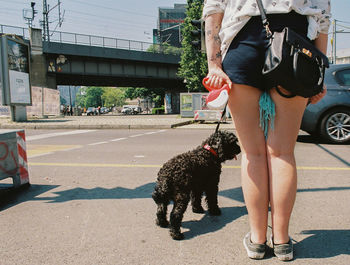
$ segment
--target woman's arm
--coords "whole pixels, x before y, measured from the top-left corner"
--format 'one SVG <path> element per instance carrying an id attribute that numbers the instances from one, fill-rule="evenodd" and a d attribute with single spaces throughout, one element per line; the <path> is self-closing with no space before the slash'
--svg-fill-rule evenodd
<path id="1" fill-rule="evenodd" d="M 208 75 L 209 79 L 206 83 L 215 88 L 219 88 L 224 84 L 222 83 L 227 83 L 231 87 L 232 83 L 227 75 L 223 72 L 222 67 L 221 42 L 219 35 L 220 30 L 223 17 L 223 13 L 215 13 L 210 15 L 206 18 L 205 25 L 205 31 L 206 45 L 208 64 L 208 71 L 209 69 Z"/>
<path id="2" fill-rule="evenodd" d="M 210 15 L 206 20 L 205 25 L 205 36 L 207 53 L 208 63 L 208 68 L 217 67 L 221 68 L 222 59 L 221 52 L 221 39 L 220 41 L 219 33 L 221 28 L 221 24 L 223 16 L 223 13 L 218 13 Z"/>
<path id="3" fill-rule="evenodd" d="M 328 36 L 328 35 L 329 34 L 320 33 L 317 39 L 315 39 L 315 46 L 322 52 L 326 55 L 327 53 Z"/>
<path id="4" fill-rule="evenodd" d="M 317 39 L 315 39 L 315 45 L 320 51 L 326 55 L 327 53 L 328 38 L 328 34 L 320 33 Z M 326 86 L 324 86 L 324 88 L 322 92 L 308 99 L 311 104 L 315 104 L 318 102 L 326 95 L 327 91 Z"/>

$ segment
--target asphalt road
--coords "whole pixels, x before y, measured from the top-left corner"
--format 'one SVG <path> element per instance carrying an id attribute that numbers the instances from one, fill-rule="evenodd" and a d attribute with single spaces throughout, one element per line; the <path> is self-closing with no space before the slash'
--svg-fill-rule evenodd
<path id="1" fill-rule="evenodd" d="M 175 241 L 170 238 L 168 230 L 157 227 L 154 222 L 156 208 L 151 196 L 158 170 L 164 162 L 175 155 L 194 148 L 213 131 L 180 128 L 163 130 L 82 130 L 78 131 L 40 130 L 26 130 L 31 188 L 15 192 L 7 192 L 8 181 L 1 181 L 0 225 L 2 229 L 0 240 L 0 265 L 25 264 L 191 264 L 197 265 L 216 264 L 281 264 L 271 253 L 262 261 L 252 261 L 247 258 L 241 241 L 248 230 L 247 215 L 240 186 L 240 161 L 230 161 L 224 164 L 220 185 L 219 204 L 222 209 L 222 216 L 212 217 L 206 214 L 194 214 L 189 210 L 185 213 L 182 229 L 185 235 L 185 241 Z M 295 244 L 295 259 L 291 264 L 350 264 L 350 145 L 313 144 L 309 135 L 300 135 L 296 148 L 299 180 L 297 199 L 292 218 L 290 232 Z"/>

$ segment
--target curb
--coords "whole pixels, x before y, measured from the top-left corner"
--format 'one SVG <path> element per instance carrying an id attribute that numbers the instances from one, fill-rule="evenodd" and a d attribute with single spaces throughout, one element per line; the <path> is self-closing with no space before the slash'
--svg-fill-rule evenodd
<path id="1" fill-rule="evenodd" d="M 34 129 L 32 130 L 39 129 L 78 129 L 76 130 L 83 129 L 130 129 L 128 130 L 135 129 L 168 129 L 175 128 L 186 125 L 195 123 L 191 120 L 188 121 L 177 123 L 166 125 L 162 124 L 158 125 L 146 124 L 131 124 L 127 125 L 109 124 L 71 124 L 67 125 L 63 124 L 62 125 L 52 124 L 23 124 L 19 123 L 13 124 L 0 124 L 0 129 Z"/>

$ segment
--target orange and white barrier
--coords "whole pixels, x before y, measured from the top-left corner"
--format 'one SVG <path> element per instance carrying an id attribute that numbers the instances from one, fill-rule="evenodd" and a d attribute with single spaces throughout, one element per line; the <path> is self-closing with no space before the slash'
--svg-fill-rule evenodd
<path id="1" fill-rule="evenodd" d="M 24 130 L 0 130 L 0 180 L 8 178 L 12 178 L 14 186 L 18 187 L 25 184 L 29 184 L 29 178 L 27 157 L 26 150 L 25 134 Z"/>

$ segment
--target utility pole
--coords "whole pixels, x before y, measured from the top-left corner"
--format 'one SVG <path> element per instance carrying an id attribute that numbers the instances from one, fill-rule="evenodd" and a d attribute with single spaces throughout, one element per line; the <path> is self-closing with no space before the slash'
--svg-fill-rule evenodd
<path id="1" fill-rule="evenodd" d="M 34 19 L 36 14 L 37 14 L 37 10 L 35 10 L 35 2 L 31 2 L 31 9 L 24 9 L 22 10 L 23 14 L 23 18 L 27 21 L 27 24 L 29 28 L 32 28 L 33 22 Z"/>
<path id="2" fill-rule="evenodd" d="M 334 45 L 333 49 L 334 51 L 334 55 L 333 64 L 334 64 L 338 63 L 336 61 L 336 35 L 337 31 L 336 26 L 337 21 L 338 20 L 334 19 L 333 28 L 334 26 L 333 30 L 334 34 L 334 39 L 333 41 Z"/>
<path id="3" fill-rule="evenodd" d="M 46 41 L 50 41 L 49 31 L 49 27 L 48 14 L 49 13 L 48 10 L 47 0 L 43 0 L 43 39 Z"/>
<path id="4" fill-rule="evenodd" d="M 63 12 L 62 18 L 61 15 L 61 6 L 60 8 L 61 2 L 62 1 L 58 0 L 58 2 L 55 6 L 50 9 L 50 7 L 47 3 L 47 0 L 43 0 L 43 19 L 42 23 L 43 27 L 43 39 L 47 41 L 50 41 L 49 23 L 49 13 L 54 9 L 57 7 L 58 7 L 59 16 L 58 21 L 58 25 L 57 23 L 55 30 L 57 27 L 57 26 L 61 27 L 63 21 L 64 13 L 66 12 Z"/>

